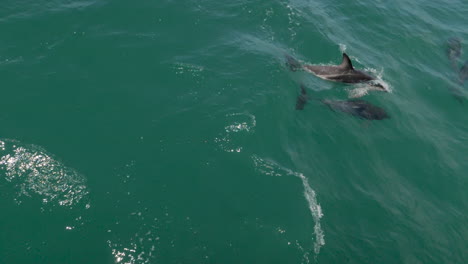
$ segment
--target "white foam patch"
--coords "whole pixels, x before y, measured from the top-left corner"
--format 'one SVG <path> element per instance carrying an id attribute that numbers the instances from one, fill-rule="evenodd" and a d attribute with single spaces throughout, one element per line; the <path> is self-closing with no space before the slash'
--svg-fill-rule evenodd
<path id="1" fill-rule="evenodd" d="M 301 173 L 295 172 L 291 170 L 280 165 L 274 161 L 269 159 L 265 159 L 261 158 L 256 155 L 253 155 L 252 158 L 255 165 L 256 169 L 266 175 L 273 176 L 282 176 L 283 174 L 296 176 L 300 179 L 304 188 L 304 196 L 308 204 L 309 210 L 314 221 L 314 253 L 318 255 L 322 246 L 325 245 L 324 233 L 321 227 L 320 219 L 323 217 L 322 209 L 319 203 L 318 203 L 315 191 L 311 188 L 307 178 Z M 308 255 L 306 251 L 304 258 L 308 259 Z"/>
<path id="2" fill-rule="evenodd" d="M 365 86 L 359 86 L 356 88 L 352 89 L 348 89 L 348 97 L 351 98 L 358 98 L 367 95 L 370 89 L 368 85 L 363 85 Z"/>
<path id="3" fill-rule="evenodd" d="M 365 68 L 364 71 L 371 73 L 375 76 L 376 80 L 372 81 L 370 81 L 374 84 L 378 84 L 382 86 L 386 91 L 387 92 L 391 93 L 393 90 L 390 84 L 385 81 L 382 79 L 384 71 L 383 67 L 379 72 L 377 69 L 371 68 Z"/>
<path id="4" fill-rule="evenodd" d="M 201 72 L 203 72 L 205 67 L 198 65 L 191 64 L 189 63 L 178 62 L 174 64 L 173 69 L 174 69 L 176 74 L 180 75 L 185 74 L 190 74 L 195 77 L 199 77 Z"/>
<path id="5" fill-rule="evenodd" d="M 229 125 L 225 127 L 225 131 L 228 133 L 234 132 L 234 133 L 243 131 L 250 132 L 256 125 L 256 119 L 254 115 L 247 113 L 236 113 L 227 115 L 228 117 L 231 116 L 245 116 L 249 118 L 248 120 L 239 122 L 235 121 L 234 123 Z"/>
<path id="6" fill-rule="evenodd" d="M 229 119 L 234 119 L 232 122 L 224 127 L 224 132 L 214 139 L 214 142 L 222 149 L 227 152 L 242 152 L 243 148 L 234 142 L 237 138 L 243 134 L 253 133 L 256 126 L 256 120 L 255 116 L 249 113 L 233 113 L 225 116 Z"/>
<path id="7" fill-rule="evenodd" d="M 4 175 L 6 181 L 14 184 L 18 190 L 16 201 L 21 204 L 20 198 L 26 196 L 38 195 L 44 204 L 49 203 L 70 208 L 80 202 L 89 192 L 85 183 L 85 178 L 74 170 L 65 166 L 60 162 L 55 159 L 42 148 L 34 145 L 24 145 L 19 142 L 10 140 L 0 140 L 0 175 Z M 85 208 L 91 207 L 86 203 Z"/>

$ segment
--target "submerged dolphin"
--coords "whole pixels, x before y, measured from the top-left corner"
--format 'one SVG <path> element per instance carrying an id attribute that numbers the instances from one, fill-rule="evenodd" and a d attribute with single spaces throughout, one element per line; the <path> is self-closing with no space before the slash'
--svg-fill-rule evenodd
<path id="1" fill-rule="evenodd" d="M 362 100 L 354 99 L 349 100 L 322 100 L 323 103 L 329 106 L 331 110 L 343 112 L 363 119 L 374 120 L 382 120 L 390 117 L 385 110 L 366 101 Z"/>
<path id="2" fill-rule="evenodd" d="M 449 39 L 448 38 L 447 45 L 447 51 L 446 49 L 447 55 L 451 63 L 454 70 L 457 70 L 457 64 L 456 62 L 459 57 L 460 57 L 461 53 L 461 42 L 459 38 L 453 37 Z"/>
<path id="3" fill-rule="evenodd" d="M 390 117 L 385 110 L 366 101 L 357 99 L 343 100 L 315 99 L 326 105 L 331 109 L 335 111 L 339 111 L 355 116 L 359 118 L 371 120 L 382 120 Z M 296 106 L 296 110 L 303 110 L 305 105 L 308 100 L 305 87 L 301 84 L 301 94 L 297 97 Z"/>
<path id="4" fill-rule="evenodd" d="M 303 85 L 301 85 L 301 94 L 297 97 L 296 104 L 296 110 L 303 110 L 305 105 L 307 102 L 308 98 L 306 92 L 305 86 Z"/>
<path id="5" fill-rule="evenodd" d="M 341 64 L 333 66 L 311 65 L 303 65 L 291 56 L 286 55 L 286 63 L 291 70 L 295 71 L 299 69 L 302 69 L 311 73 L 321 78 L 326 80 L 338 82 L 355 84 L 356 83 L 368 83 L 377 90 L 388 92 L 382 85 L 374 82 L 376 78 L 362 71 L 354 69 L 350 59 L 346 53 L 343 53 L 343 59 Z"/>
<path id="6" fill-rule="evenodd" d="M 468 78 L 468 59 L 461 68 L 459 74 L 459 78 L 461 83 L 464 84 L 464 83 Z"/>
<path id="7" fill-rule="evenodd" d="M 451 94 L 455 99 L 461 103 L 463 103 L 465 99 L 464 91 L 461 86 L 463 86 L 464 82 L 468 77 L 468 61 L 466 61 L 464 65 L 459 69 L 457 63 L 461 55 L 462 51 L 462 47 L 461 40 L 456 37 L 452 37 L 447 40 L 446 47 L 446 52 L 447 56 L 450 61 L 452 67 L 455 72 L 458 73 L 458 84 L 451 84 L 448 88 Z"/>

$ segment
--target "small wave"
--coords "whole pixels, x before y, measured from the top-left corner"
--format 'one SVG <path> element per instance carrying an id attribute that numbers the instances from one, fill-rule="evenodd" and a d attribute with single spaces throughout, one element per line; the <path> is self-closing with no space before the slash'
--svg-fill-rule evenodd
<path id="1" fill-rule="evenodd" d="M 21 204 L 19 197 L 29 197 L 35 194 L 40 196 L 43 203 L 48 203 L 71 208 L 76 205 L 87 196 L 89 192 L 85 183 L 85 178 L 74 170 L 65 166 L 55 159 L 42 148 L 34 145 L 24 145 L 19 142 L 10 140 L 0 140 L 0 175 L 4 175 L 6 181 L 15 184 L 18 190 L 16 201 Z M 87 209 L 90 205 L 86 203 L 85 208 Z"/>
<path id="2" fill-rule="evenodd" d="M 304 196 L 309 206 L 309 210 L 314 221 L 314 233 L 315 237 L 314 242 L 314 253 L 318 255 L 322 246 L 325 245 L 324 233 L 321 227 L 320 219 L 323 217 L 322 209 L 319 203 L 318 203 L 315 191 L 311 188 L 307 178 L 302 173 L 296 172 L 282 166 L 275 162 L 276 161 L 261 158 L 256 155 L 252 155 L 252 159 L 255 165 L 258 170 L 266 175 L 273 176 L 282 176 L 283 174 L 290 175 L 297 177 L 301 179 L 304 190 Z M 308 259 L 307 258 L 307 253 L 306 251 L 304 258 Z"/>

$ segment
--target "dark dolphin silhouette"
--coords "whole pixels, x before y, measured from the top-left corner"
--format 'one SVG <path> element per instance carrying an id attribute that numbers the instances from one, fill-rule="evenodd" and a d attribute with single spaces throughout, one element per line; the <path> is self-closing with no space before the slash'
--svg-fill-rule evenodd
<path id="1" fill-rule="evenodd" d="M 304 85 L 302 85 L 300 86 L 301 90 L 301 94 L 297 97 L 296 104 L 296 110 L 303 110 L 305 105 L 307 102 L 308 98 L 306 93 L 306 89 Z"/>
<path id="2" fill-rule="evenodd" d="M 464 83 L 468 78 L 468 59 L 461 68 L 459 72 L 459 78 L 461 83 L 464 84 Z"/>
<path id="3" fill-rule="evenodd" d="M 464 65 L 460 68 L 458 66 L 458 61 L 462 53 L 462 44 L 460 39 L 456 37 L 452 37 L 447 40 L 446 45 L 446 53 L 449 60 L 453 69 L 458 75 L 458 84 L 450 84 L 448 89 L 453 97 L 460 103 L 464 103 L 465 98 L 465 94 L 462 87 L 465 81 L 468 77 L 468 61 L 466 61 Z"/>
<path id="4" fill-rule="evenodd" d="M 453 37 L 447 40 L 447 47 L 446 52 L 449 59 L 454 70 L 457 71 L 458 69 L 457 64 L 457 60 L 460 58 L 461 54 L 461 41 L 459 38 Z"/>
<path id="5" fill-rule="evenodd" d="M 382 120 L 390 117 L 383 108 L 374 105 L 366 101 L 357 99 L 343 100 L 330 100 L 326 99 L 321 101 L 327 105 L 333 110 L 343 112 L 363 119 L 374 120 Z"/>
<path id="6" fill-rule="evenodd" d="M 363 119 L 372 120 L 382 120 L 390 117 L 385 110 L 366 101 L 362 100 L 355 99 L 345 100 L 338 100 L 320 99 L 312 98 L 328 106 L 332 110 L 346 113 Z M 304 85 L 301 85 L 301 94 L 297 97 L 296 104 L 296 110 L 303 110 L 305 105 L 309 98 L 306 93 L 306 89 Z"/>
<path id="7" fill-rule="evenodd" d="M 292 57 L 286 54 L 286 63 L 290 70 L 295 71 L 302 69 L 315 75 L 323 79 L 331 81 L 354 84 L 359 83 L 367 83 L 373 87 L 377 90 L 388 92 L 382 85 L 374 82 L 376 78 L 362 71 L 354 69 L 350 59 L 346 53 L 343 53 L 343 57 L 341 65 L 330 66 L 314 65 L 303 65 L 298 61 Z"/>

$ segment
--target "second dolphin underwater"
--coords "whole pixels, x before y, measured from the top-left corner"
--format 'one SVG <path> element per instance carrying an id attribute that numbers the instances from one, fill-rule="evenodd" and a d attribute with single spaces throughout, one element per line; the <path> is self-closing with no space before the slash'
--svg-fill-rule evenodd
<path id="1" fill-rule="evenodd" d="M 468 79 L 468 60 L 459 68 L 458 69 L 457 62 L 460 58 L 462 53 L 462 46 L 461 41 L 459 38 L 453 37 L 447 40 L 447 48 L 446 50 L 447 56 L 450 61 L 455 72 L 458 72 L 459 78 L 459 83 L 462 84 Z"/>
<path id="2" fill-rule="evenodd" d="M 458 62 L 461 56 L 462 52 L 462 43 L 460 39 L 456 37 L 452 37 L 447 40 L 446 45 L 446 53 L 452 67 L 457 75 L 457 82 L 450 85 L 448 89 L 454 98 L 462 104 L 466 98 L 466 93 L 463 88 L 464 83 L 468 78 L 468 59 L 459 69 Z"/>
<path id="3" fill-rule="evenodd" d="M 357 99 L 343 100 L 315 99 L 328 106 L 330 109 L 352 115 L 362 119 L 373 120 L 381 120 L 386 119 L 390 117 L 385 110 L 366 101 Z M 307 95 L 306 89 L 304 85 L 301 85 L 301 94 L 297 97 L 296 106 L 296 110 L 303 110 L 305 105 L 309 99 Z"/>
<path id="4" fill-rule="evenodd" d="M 453 38 L 448 39 L 447 44 L 447 48 L 446 50 L 447 56 L 449 59 L 451 63 L 454 70 L 456 70 L 458 69 L 457 65 L 457 61 L 460 57 L 462 48 L 461 41 L 459 38 L 451 37 Z"/>

